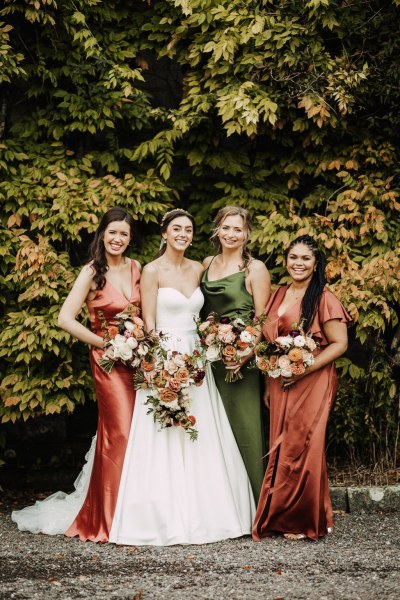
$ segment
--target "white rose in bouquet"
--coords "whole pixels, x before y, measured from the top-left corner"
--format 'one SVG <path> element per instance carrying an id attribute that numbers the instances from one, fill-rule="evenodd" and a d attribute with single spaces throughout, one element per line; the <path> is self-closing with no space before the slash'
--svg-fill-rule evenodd
<path id="1" fill-rule="evenodd" d="M 293 342 L 294 346 L 300 348 L 304 347 L 305 345 L 305 337 L 301 335 L 297 335 L 299 336 L 294 337 Z"/>
<path id="2" fill-rule="evenodd" d="M 220 359 L 220 354 L 219 349 L 217 345 L 212 345 L 207 348 L 206 355 L 206 359 L 211 362 L 212 362 L 216 361 Z"/>
<path id="3" fill-rule="evenodd" d="M 311 353 L 313 351 L 317 348 L 317 345 L 315 341 L 310 337 L 306 336 L 305 339 L 305 344 L 309 351 L 310 349 Z"/>
<path id="4" fill-rule="evenodd" d="M 172 402 L 166 402 L 160 399 L 160 404 L 163 406 L 167 407 L 169 410 L 174 411 L 178 411 L 180 408 L 178 401 L 176 400 Z"/>
<path id="5" fill-rule="evenodd" d="M 139 356 L 146 356 L 148 353 L 150 349 L 148 345 L 142 343 L 142 344 L 139 345 L 138 349 L 137 353 L 138 351 Z"/>
<path id="6" fill-rule="evenodd" d="M 234 318 L 233 325 L 236 326 L 243 326 L 244 328 L 245 324 L 244 321 L 240 318 L 236 318 L 235 320 Z"/>
<path id="7" fill-rule="evenodd" d="M 291 368 L 289 367 L 282 369 L 281 372 L 282 377 L 291 378 L 293 374 Z"/>
<path id="8" fill-rule="evenodd" d="M 124 326 L 126 330 L 130 333 L 132 333 L 133 332 L 135 327 L 133 322 L 128 320 L 126 321 L 124 321 Z"/>
<path id="9" fill-rule="evenodd" d="M 240 335 L 240 339 L 242 342 L 249 343 L 252 341 L 252 337 L 253 337 L 250 332 L 245 330 L 246 331 L 242 331 Z"/>
<path id="10" fill-rule="evenodd" d="M 290 336 L 278 336 L 280 337 L 276 338 L 275 343 L 284 349 L 290 349 L 292 345 L 294 339 Z"/>
<path id="11" fill-rule="evenodd" d="M 132 349 L 136 349 L 138 346 L 138 342 L 135 337 L 130 337 L 126 339 L 126 344 Z"/>
<path id="12" fill-rule="evenodd" d="M 171 359 L 167 359 L 164 363 L 164 368 L 168 373 L 172 375 L 173 374 L 178 370 L 178 366 L 175 361 Z"/>
<path id="13" fill-rule="evenodd" d="M 279 377 L 281 374 L 281 369 L 277 368 L 278 369 L 272 369 L 267 371 L 269 377 L 274 378 L 274 379 Z"/>
<path id="14" fill-rule="evenodd" d="M 290 368 L 290 364 L 291 362 L 287 355 L 281 355 L 278 360 L 278 364 L 281 369 L 286 369 L 286 370 Z"/>
<path id="15" fill-rule="evenodd" d="M 184 367 L 185 365 L 185 361 L 182 355 L 181 354 L 177 354 L 171 356 L 174 363 L 179 367 Z"/>
<path id="16" fill-rule="evenodd" d="M 311 352 L 306 351 L 308 350 L 303 350 L 303 362 L 306 367 L 311 366 L 314 362 L 314 358 Z"/>
<path id="17" fill-rule="evenodd" d="M 114 347 L 114 354 L 116 358 L 120 358 L 122 360 L 126 361 L 131 359 L 133 355 L 132 349 L 129 347 L 127 343 L 122 343 L 115 346 Z"/>

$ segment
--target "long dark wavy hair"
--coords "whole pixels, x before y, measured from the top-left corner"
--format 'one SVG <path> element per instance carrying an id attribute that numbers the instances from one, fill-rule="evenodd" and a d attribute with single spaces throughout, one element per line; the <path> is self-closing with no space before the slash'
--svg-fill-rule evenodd
<path id="1" fill-rule="evenodd" d="M 304 244 L 311 250 L 316 260 L 314 271 L 311 280 L 303 297 L 301 305 L 301 315 L 300 319 L 305 332 L 308 332 L 317 311 L 319 302 L 321 298 L 323 290 L 326 284 L 325 268 L 326 260 L 325 256 L 321 250 L 313 237 L 307 234 L 298 237 L 291 242 L 285 253 L 286 262 L 289 254 L 293 247 L 298 244 Z"/>
<path id="2" fill-rule="evenodd" d="M 176 208 L 171 210 L 164 214 L 160 224 L 160 231 L 161 235 L 165 233 L 170 223 L 175 219 L 179 217 L 187 217 L 191 221 L 193 229 L 193 237 L 196 231 L 196 226 L 194 218 L 192 214 L 185 210 L 180 208 Z M 166 242 L 162 237 L 161 242 L 160 249 L 157 255 L 157 258 L 161 256 L 165 253 L 166 249 Z"/>
<path id="3" fill-rule="evenodd" d="M 243 264 L 239 266 L 241 271 L 247 270 L 249 264 L 252 258 L 251 253 L 247 246 L 249 242 L 251 229 L 252 229 L 252 222 L 250 214 L 248 210 L 239 206 L 229 205 L 220 209 L 214 219 L 212 234 L 210 238 L 216 253 L 219 254 L 222 252 L 222 247 L 218 236 L 220 228 L 227 217 L 232 216 L 239 216 L 242 218 L 246 236 L 242 251 Z"/>
<path id="4" fill-rule="evenodd" d="M 106 282 L 105 275 L 109 267 L 107 262 L 104 241 L 104 233 L 109 224 L 116 221 L 126 221 L 130 228 L 130 243 L 134 236 L 134 220 L 128 211 L 122 208 L 110 208 L 103 216 L 95 233 L 94 238 L 89 247 L 88 257 L 95 274 L 93 279 L 96 284 L 97 289 L 102 289 Z M 129 244 L 127 248 L 122 255 L 125 255 L 129 248 Z"/>

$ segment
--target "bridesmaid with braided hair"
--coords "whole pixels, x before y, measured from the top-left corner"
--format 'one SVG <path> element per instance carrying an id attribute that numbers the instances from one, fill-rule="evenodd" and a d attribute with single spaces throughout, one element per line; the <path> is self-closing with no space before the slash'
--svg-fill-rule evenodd
<path id="1" fill-rule="evenodd" d="M 327 421 L 337 387 L 337 379 L 334 362 L 347 349 L 347 325 L 351 319 L 340 302 L 326 286 L 325 271 L 325 258 L 314 239 L 307 234 L 293 240 L 285 254 L 286 267 L 292 282 L 275 290 L 266 307 L 268 318 L 263 326 L 263 333 L 267 341 L 272 342 L 279 336 L 287 335 L 297 323 L 319 344 L 314 352 L 315 362 L 302 374 L 283 379 L 267 379 L 264 401 L 270 408 L 270 445 L 268 466 L 264 479 L 253 530 L 253 539 L 259 542 L 261 538 L 282 533 L 285 538 L 293 540 L 308 539 L 316 540 L 320 537 L 326 535 L 333 526 L 333 515 L 329 492 L 324 448 Z"/>

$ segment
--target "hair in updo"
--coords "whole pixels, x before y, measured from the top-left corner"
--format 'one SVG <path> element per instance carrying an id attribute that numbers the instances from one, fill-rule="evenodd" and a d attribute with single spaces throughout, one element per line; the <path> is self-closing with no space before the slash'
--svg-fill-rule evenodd
<path id="1" fill-rule="evenodd" d="M 295 245 L 300 244 L 306 245 L 312 252 L 316 260 L 315 268 L 311 280 L 303 297 L 301 305 L 301 321 L 305 332 L 308 332 L 317 311 L 319 302 L 321 298 L 323 290 L 326 284 L 325 268 L 326 260 L 325 256 L 312 236 L 307 234 L 298 237 L 291 242 L 285 253 L 285 257 L 286 263 L 289 254 Z"/>
<path id="2" fill-rule="evenodd" d="M 242 217 L 246 237 L 242 249 L 243 264 L 239 266 L 241 271 L 246 271 L 252 258 L 251 253 L 247 246 L 250 239 L 250 234 L 252 227 L 252 222 L 250 214 L 248 210 L 239 206 L 229 205 L 220 209 L 214 219 L 212 233 L 210 240 L 215 250 L 216 254 L 222 253 L 222 247 L 218 235 L 221 227 L 225 219 L 230 216 L 238 216 Z"/>
<path id="3" fill-rule="evenodd" d="M 94 238 L 89 247 L 89 260 L 93 269 L 95 274 L 93 279 L 96 285 L 97 289 L 102 289 L 106 282 L 105 274 L 109 268 L 107 261 L 104 243 L 104 233 L 110 223 L 118 221 L 123 221 L 127 222 L 130 228 L 130 243 L 134 236 L 134 220 L 128 211 L 122 208 L 110 208 L 103 216 L 95 233 Z M 123 254 L 123 256 L 128 252 L 129 244 Z"/>
<path id="4" fill-rule="evenodd" d="M 195 235 L 196 229 L 195 221 L 193 215 L 187 211 L 181 208 L 177 208 L 171 210 L 164 214 L 160 224 L 160 231 L 161 235 L 165 233 L 170 223 L 175 219 L 179 217 L 187 217 L 191 221 L 193 229 L 193 235 Z M 166 249 L 166 242 L 162 237 L 160 247 L 157 257 L 161 256 L 165 253 Z"/>

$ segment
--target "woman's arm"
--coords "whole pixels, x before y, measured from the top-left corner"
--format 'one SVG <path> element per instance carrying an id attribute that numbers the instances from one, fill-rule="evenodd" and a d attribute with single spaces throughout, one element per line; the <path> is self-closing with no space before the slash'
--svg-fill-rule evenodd
<path id="1" fill-rule="evenodd" d="M 155 330 L 156 324 L 156 314 L 158 290 L 159 284 L 157 267 L 152 263 L 150 263 L 144 267 L 141 277 L 140 284 L 141 297 L 142 315 L 145 325 L 146 330 L 149 332 Z"/>
<path id="2" fill-rule="evenodd" d="M 323 331 L 329 343 L 327 347 L 317 356 L 315 358 L 314 364 L 307 368 L 305 374 L 311 373 L 325 366 L 338 358 L 347 350 L 348 342 L 347 327 L 346 323 L 343 323 L 338 320 L 329 320 L 323 326 Z"/>
<path id="3" fill-rule="evenodd" d="M 259 260 L 252 260 L 249 267 L 249 274 L 247 282 L 253 297 L 255 316 L 259 316 L 265 309 L 271 294 L 271 282 L 269 273 L 264 263 Z"/>
<path id="4" fill-rule="evenodd" d="M 89 266 L 85 266 L 81 271 L 76 280 L 71 290 L 61 308 L 58 318 L 58 325 L 74 337 L 81 341 L 98 348 L 103 348 L 103 338 L 92 332 L 76 320 L 88 295 L 93 286 L 93 269 Z"/>
<path id="5" fill-rule="evenodd" d="M 269 410 L 270 406 L 270 380 L 268 375 L 266 375 L 264 379 L 264 391 L 263 398 L 264 404 Z"/>

